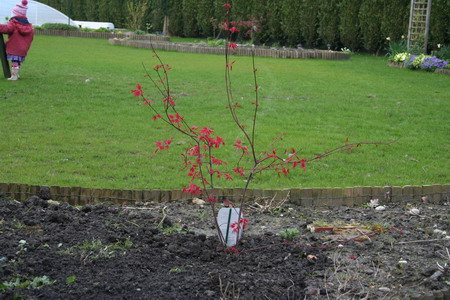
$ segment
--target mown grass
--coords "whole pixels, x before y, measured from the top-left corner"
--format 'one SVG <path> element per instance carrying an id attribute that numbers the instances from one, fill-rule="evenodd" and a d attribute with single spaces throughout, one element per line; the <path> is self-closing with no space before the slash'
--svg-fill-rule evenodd
<path id="1" fill-rule="evenodd" d="M 152 120 L 152 114 L 129 93 L 139 81 L 143 84 L 148 95 L 156 95 L 144 75 L 142 62 L 151 69 L 156 62 L 149 50 L 109 45 L 106 40 L 36 36 L 32 48 L 22 69 L 21 80 L 17 82 L 0 81 L 0 182 L 14 182 L 31 184 L 136 189 L 165 189 L 180 188 L 187 184 L 186 170 L 182 168 L 180 154 L 187 145 L 188 140 L 162 124 Z M 446 75 L 388 68 L 385 58 L 355 55 L 348 61 L 300 60 L 257 58 L 261 102 L 257 141 L 258 151 L 289 148 L 302 149 L 301 156 L 308 157 L 341 145 L 348 136 L 350 142 L 399 140 L 391 146 L 365 146 L 349 153 L 342 153 L 308 165 L 307 173 L 300 170 L 291 173 L 289 178 L 280 178 L 272 171 L 255 178 L 253 188 L 324 187 L 440 184 L 449 182 L 449 113 L 450 77 Z M 216 55 L 204 55 L 159 51 L 160 56 L 174 68 L 170 73 L 172 89 L 178 97 L 178 107 L 192 125 L 213 127 L 228 144 L 222 155 L 231 165 L 237 155 L 231 144 L 242 137 L 232 124 L 225 108 L 225 90 L 223 82 L 224 58 Z M 243 104 L 242 116 L 248 116 L 253 93 L 250 57 L 236 57 L 233 71 L 236 100 Z M 155 141 L 174 137 L 173 147 L 170 151 L 153 154 Z M 222 186 L 242 187 L 242 179 L 217 183 Z M 272 139 L 286 133 L 284 140 L 271 147 Z"/>

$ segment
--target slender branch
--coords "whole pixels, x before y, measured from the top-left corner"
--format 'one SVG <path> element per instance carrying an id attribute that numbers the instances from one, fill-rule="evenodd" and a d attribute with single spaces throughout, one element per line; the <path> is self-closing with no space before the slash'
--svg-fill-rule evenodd
<path id="1" fill-rule="evenodd" d="M 259 104 L 259 92 L 258 94 L 259 88 L 256 73 L 257 71 L 255 63 L 255 56 L 254 49 L 252 49 L 252 61 L 253 73 L 255 92 L 255 102 L 254 104 L 255 106 L 253 119 L 252 128 L 251 143 L 252 147 L 251 147 L 254 160 L 255 164 L 257 162 L 256 155 L 255 135 L 256 125 L 257 116 Z"/>

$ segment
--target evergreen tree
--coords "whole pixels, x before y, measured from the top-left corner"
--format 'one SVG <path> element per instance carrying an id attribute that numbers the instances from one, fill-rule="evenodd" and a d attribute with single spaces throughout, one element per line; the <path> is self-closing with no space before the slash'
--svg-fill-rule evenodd
<path id="1" fill-rule="evenodd" d="M 147 23 L 149 23 L 149 31 L 154 32 L 162 32 L 163 30 L 164 18 L 166 14 L 169 18 L 169 22 L 171 21 L 170 16 L 170 8 L 171 2 L 176 2 L 176 0 L 152 0 L 149 2 L 150 8 L 146 20 Z"/>
<path id="2" fill-rule="evenodd" d="M 254 0 L 252 7 L 251 14 L 255 19 L 259 20 L 259 30 L 253 34 L 253 42 L 256 44 L 263 44 L 269 41 L 270 39 L 268 31 L 269 26 L 268 17 L 268 0 Z"/>
<path id="3" fill-rule="evenodd" d="M 112 21 L 112 17 L 111 16 L 114 9 L 113 3 L 112 2 L 111 4 L 112 0 L 101 0 L 103 1 L 98 1 L 98 19 L 104 22 L 110 22 Z"/>
<path id="4" fill-rule="evenodd" d="M 362 0 L 361 8 L 359 13 L 360 25 L 363 43 L 365 49 L 369 51 L 378 55 L 381 49 L 385 46 L 386 42 L 386 38 L 383 34 L 381 29 L 383 18 L 384 0 Z"/>
<path id="5" fill-rule="evenodd" d="M 183 1 L 179 0 L 172 0 L 174 1 L 170 1 L 170 6 L 169 13 L 170 17 L 169 30 L 170 33 L 176 36 L 184 36 L 183 25 L 184 24 L 183 19 Z"/>
<path id="6" fill-rule="evenodd" d="M 299 16 L 300 16 L 302 7 L 300 2 L 297 0 L 286 0 L 282 2 L 282 9 L 281 7 L 282 14 L 281 16 L 282 20 L 281 25 L 283 34 L 286 38 L 286 43 L 291 46 L 295 46 L 301 42 L 301 30 Z"/>
<path id="7" fill-rule="evenodd" d="M 235 21 L 243 21 L 248 20 L 248 16 L 251 15 L 252 4 L 253 0 L 233 0 L 232 3 L 231 19 Z"/>
<path id="8" fill-rule="evenodd" d="M 267 34 L 267 38 L 268 42 L 273 42 L 271 43 L 277 42 L 284 45 L 285 39 L 282 28 L 282 13 L 281 9 L 283 0 L 270 0 L 266 2 L 266 9 L 267 11 L 265 28 L 263 29 Z"/>
<path id="9" fill-rule="evenodd" d="M 319 5 L 318 22 L 318 31 L 319 37 L 323 43 L 329 45 L 332 49 L 336 49 L 340 46 L 339 43 L 339 21 L 338 8 L 340 4 L 341 0 L 322 0 Z"/>
<path id="10" fill-rule="evenodd" d="M 86 0 L 73 0 L 72 9 L 72 18 L 75 20 L 83 21 L 87 20 L 85 12 L 85 4 Z"/>
<path id="11" fill-rule="evenodd" d="M 319 2 L 316 0 L 302 0 L 302 3 L 300 17 L 300 23 L 302 35 L 306 43 L 310 47 L 314 47 L 318 45 L 318 18 Z"/>
<path id="12" fill-rule="evenodd" d="M 197 37 L 199 32 L 198 30 L 196 17 L 197 13 L 198 6 L 197 4 L 198 0 L 183 0 L 182 2 L 183 26 L 183 35 L 189 37 Z"/>
<path id="13" fill-rule="evenodd" d="M 402 39 L 402 35 L 405 39 L 408 33 L 409 18 L 410 8 L 410 0 L 398 0 L 394 1 L 386 0 L 384 2 L 383 14 L 382 27 L 381 27 L 384 37 L 389 37 L 391 41 L 397 41 Z"/>
<path id="14" fill-rule="evenodd" d="M 226 9 L 222 5 L 226 2 L 223 0 L 211 0 L 212 4 L 212 17 L 211 21 L 212 27 L 214 32 L 213 33 L 214 38 L 224 38 L 224 32 L 220 27 L 224 24 L 226 17 L 226 13 L 225 15 Z"/>
<path id="15" fill-rule="evenodd" d="M 432 5 L 430 21 L 430 29 L 429 48 L 433 49 L 437 49 L 437 44 L 446 45 L 450 45 L 450 0 L 433 0 Z"/>
<path id="16" fill-rule="evenodd" d="M 355 51 L 359 50 L 361 46 L 361 41 L 359 19 L 359 13 L 361 2 L 360 0 L 343 0 L 340 2 L 339 9 L 340 23 L 339 27 L 340 41 L 343 46 Z"/>
<path id="17" fill-rule="evenodd" d="M 85 10 L 86 17 L 87 21 L 98 21 L 99 17 L 98 12 L 98 1 L 86 1 Z"/>
<path id="18" fill-rule="evenodd" d="M 213 24 L 212 20 L 214 13 L 214 2 L 210 0 L 198 0 L 198 10 L 196 18 L 196 21 L 198 26 L 198 30 L 200 35 L 205 37 L 209 37 L 213 35 Z"/>

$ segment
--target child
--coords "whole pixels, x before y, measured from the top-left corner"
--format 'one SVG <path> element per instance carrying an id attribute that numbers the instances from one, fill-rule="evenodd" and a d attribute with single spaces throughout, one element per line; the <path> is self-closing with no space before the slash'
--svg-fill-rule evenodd
<path id="1" fill-rule="evenodd" d="M 16 81 L 19 77 L 20 64 L 24 61 L 33 39 L 34 35 L 34 31 L 32 26 L 28 21 L 26 15 L 28 7 L 27 8 L 28 0 L 22 0 L 21 3 L 16 4 L 12 11 L 13 16 L 6 25 L 0 25 L 0 34 L 8 34 L 8 40 L 6 43 L 6 47 L 7 59 L 11 61 L 11 76 L 8 80 Z"/>

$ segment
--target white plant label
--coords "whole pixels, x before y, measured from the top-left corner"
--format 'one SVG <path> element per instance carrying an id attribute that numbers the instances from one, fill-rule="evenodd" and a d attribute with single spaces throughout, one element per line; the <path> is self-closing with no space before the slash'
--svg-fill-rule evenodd
<path id="1" fill-rule="evenodd" d="M 224 240 L 224 244 L 228 247 L 232 247 L 236 245 L 237 241 L 241 239 L 243 232 L 242 227 L 239 233 L 239 237 L 237 237 L 238 234 L 236 229 L 237 221 L 238 223 L 240 208 L 221 208 L 218 213 L 217 222 L 218 220 L 219 227 Z M 231 224 L 235 224 L 235 228 L 232 228 Z M 241 220 L 243 217 L 241 214 Z"/>

